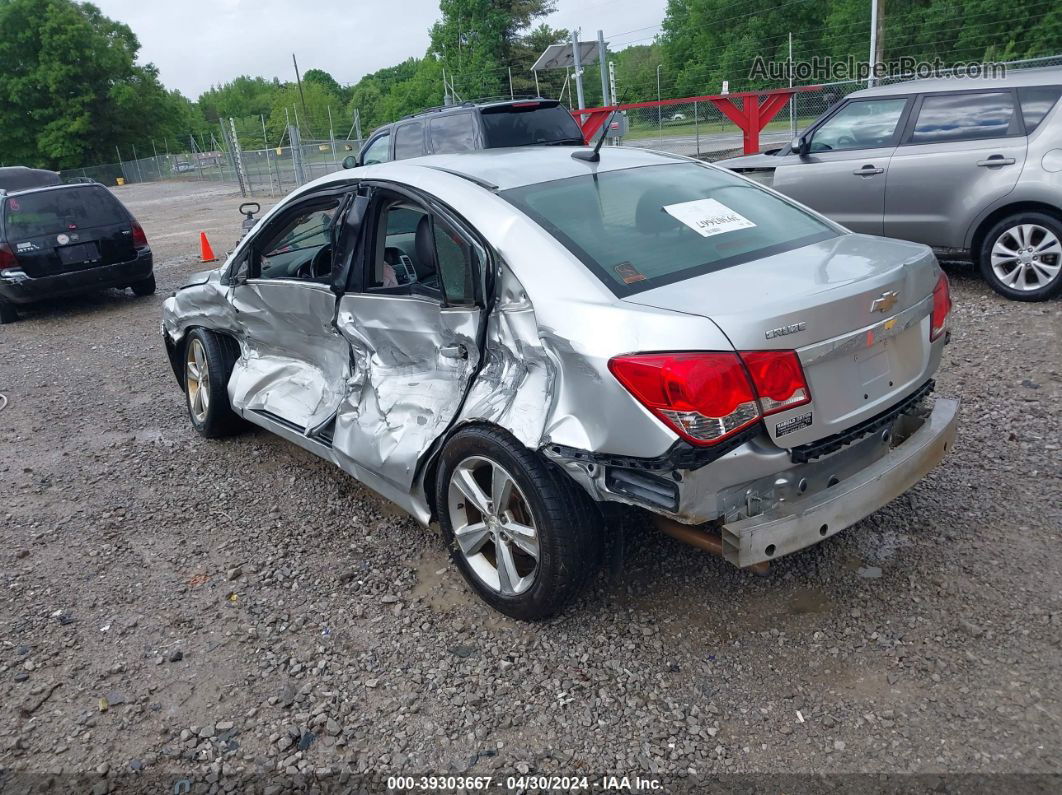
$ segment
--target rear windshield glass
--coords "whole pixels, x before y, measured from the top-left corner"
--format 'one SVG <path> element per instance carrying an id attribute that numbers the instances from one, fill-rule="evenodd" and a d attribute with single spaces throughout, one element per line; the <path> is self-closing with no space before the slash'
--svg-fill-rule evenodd
<path id="1" fill-rule="evenodd" d="M 617 295 L 627 295 L 783 252 L 839 235 L 834 227 L 762 189 L 730 173 L 689 163 L 634 168 L 587 175 L 511 189 L 500 194 L 537 221 L 583 262 Z"/>
<path id="2" fill-rule="evenodd" d="M 580 130 L 571 114 L 561 106 L 544 107 L 539 105 L 529 105 L 525 107 L 508 105 L 495 108 L 487 108 L 482 111 L 482 120 L 487 148 L 511 147 L 551 143 L 580 145 L 583 141 Z"/>
<path id="3" fill-rule="evenodd" d="M 8 197 L 4 203 L 4 222 L 7 239 L 14 240 L 56 234 L 67 231 L 128 222 L 128 216 L 121 204 L 107 189 L 98 186 L 48 190 Z"/>

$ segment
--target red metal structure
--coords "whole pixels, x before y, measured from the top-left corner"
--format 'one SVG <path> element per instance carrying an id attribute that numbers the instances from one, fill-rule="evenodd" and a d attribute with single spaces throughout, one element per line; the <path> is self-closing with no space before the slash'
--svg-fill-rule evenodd
<path id="1" fill-rule="evenodd" d="M 658 107 L 695 102 L 710 102 L 742 130 L 744 154 L 753 154 L 759 152 L 759 134 L 786 104 L 792 95 L 800 92 L 822 90 L 820 85 L 777 89 L 768 91 L 739 92 L 722 95 L 712 95 L 624 104 L 571 111 L 578 121 L 582 115 L 581 127 L 584 139 L 588 143 L 595 137 L 613 111 Z"/>

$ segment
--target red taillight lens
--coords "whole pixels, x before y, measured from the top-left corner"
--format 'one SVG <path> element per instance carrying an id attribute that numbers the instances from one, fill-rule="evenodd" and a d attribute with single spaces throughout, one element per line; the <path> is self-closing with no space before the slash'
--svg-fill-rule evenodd
<path id="1" fill-rule="evenodd" d="M 142 249 L 148 247 L 148 241 L 144 230 L 138 222 L 134 221 L 132 225 L 132 236 L 133 244 L 135 249 Z"/>
<path id="2" fill-rule="evenodd" d="M 933 298 L 931 318 L 930 339 L 932 341 L 940 337 L 946 329 L 948 315 L 952 307 L 949 282 L 946 274 L 941 273 L 933 292 Z"/>
<path id="3" fill-rule="evenodd" d="M 4 243 L 0 243 L 0 270 L 7 268 L 17 267 L 17 261 L 15 256 L 8 244 Z"/>
<path id="4" fill-rule="evenodd" d="M 699 445 L 715 444 L 756 422 L 760 416 L 755 394 L 740 358 L 735 352 L 647 354 L 617 357 L 609 361 L 609 370 L 639 401 L 686 440 Z"/>
<path id="5" fill-rule="evenodd" d="M 765 416 L 811 402 L 810 394 L 800 362 L 795 351 L 758 351 L 756 352 L 742 352 L 741 357 L 746 365 L 759 398 L 762 412 Z"/>

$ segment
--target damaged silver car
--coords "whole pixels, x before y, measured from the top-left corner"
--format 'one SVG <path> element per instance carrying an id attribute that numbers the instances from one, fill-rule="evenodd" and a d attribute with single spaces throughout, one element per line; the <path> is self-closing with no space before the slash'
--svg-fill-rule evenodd
<path id="1" fill-rule="evenodd" d="M 224 436 L 251 422 L 325 458 L 426 523 L 438 520 L 460 572 L 487 603 L 510 616 L 536 620 L 563 608 L 593 571 L 603 542 L 602 507 L 608 503 L 648 510 L 675 536 L 721 553 L 739 568 L 760 565 L 832 536 L 901 494 L 941 460 L 955 437 L 958 401 L 929 397 L 945 343 L 950 302 L 946 278 L 926 246 L 856 234 L 741 176 L 699 162 L 635 149 L 607 148 L 595 162 L 585 149 L 550 147 L 434 156 L 341 171 L 303 187 L 265 214 L 220 269 L 198 275 L 165 302 L 162 333 L 194 427 L 206 437 Z"/>

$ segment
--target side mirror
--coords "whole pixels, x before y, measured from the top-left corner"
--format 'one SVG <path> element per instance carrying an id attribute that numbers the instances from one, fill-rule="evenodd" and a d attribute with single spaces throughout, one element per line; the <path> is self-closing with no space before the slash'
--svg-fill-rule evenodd
<path id="1" fill-rule="evenodd" d="M 801 156 L 807 155 L 808 149 L 808 142 L 804 136 L 798 136 L 792 140 L 790 146 L 792 153 Z"/>
<path id="2" fill-rule="evenodd" d="M 350 169 L 358 167 L 358 158 L 354 155 L 349 155 L 343 159 L 342 164 L 344 169 Z"/>

